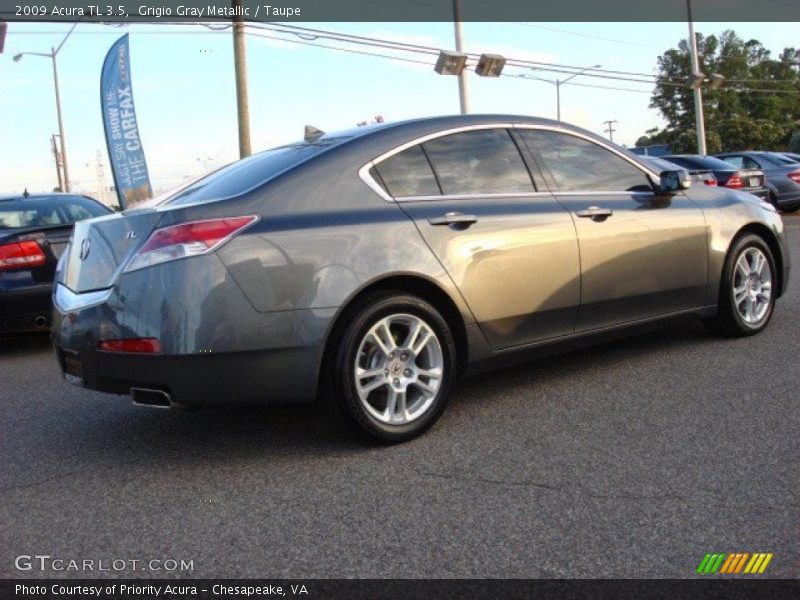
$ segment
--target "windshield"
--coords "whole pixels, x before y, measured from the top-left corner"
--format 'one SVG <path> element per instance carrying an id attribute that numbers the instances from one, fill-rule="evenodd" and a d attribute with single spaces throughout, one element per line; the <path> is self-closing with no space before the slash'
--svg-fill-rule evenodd
<path id="1" fill-rule="evenodd" d="M 207 202 L 238 196 L 253 189 L 286 170 L 350 138 L 342 137 L 322 138 L 310 143 L 305 142 L 274 148 L 232 163 L 213 172 L 182 188 L 162 201 L 165 205 L 178 206 Z"/>
<path id="2" fill-rule="evenodd" d="M 48 197 L 32 197 L 0 202 L 0 230 L 55 227 L 69 225 L 81 220 L 107 214 L 110 210 L 99 203 L 81 196 L 50 196 Z"/>

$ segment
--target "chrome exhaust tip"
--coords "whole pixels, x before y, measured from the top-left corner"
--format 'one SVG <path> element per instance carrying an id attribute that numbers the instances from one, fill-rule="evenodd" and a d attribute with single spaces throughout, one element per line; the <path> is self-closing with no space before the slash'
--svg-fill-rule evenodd
<path id="1" fill-rule="evenodd" d="M 34 318 L 33 323 L 36 328 L 43 328 L 47 327 L 48 323 L 48 318 L 43 315 L 38 315 Z"/>
<path id="2" fill-rule="evenodd" d="M 159 408 L 170 408 L 172 403 L 170 394 L 162 390 L 135 387 L 131 387 L 130 392 L 133 404 L 139 406 L 143 406 Z"/>

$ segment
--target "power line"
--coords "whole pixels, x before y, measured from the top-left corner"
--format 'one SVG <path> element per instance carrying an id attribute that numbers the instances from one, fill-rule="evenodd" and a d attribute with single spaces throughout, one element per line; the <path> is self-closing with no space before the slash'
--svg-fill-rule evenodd
<path id="1" fill-rule="evenodd" d="M 432 57 L 438 56 L 440 49 L 436 47 L 332 31 L 292 25 L 269 23 L 247 23 L 247 27 L 258 31 L 248 31 L 247 34 L 283 42 L 329 49 L 353 54 L 379 57 L 397 61 L 432 66 L 430 62 L 375 52 L 371 52 L 327 44 L 319 44 L 316 40 L 321 39 L 400 52 L 410 52 Z M 509 66 L 570 75 L 581 74 L 587 77 L 631 82 L 649 85 L 658 85 L 685 88 L 687 84 L 678 77 L 667 77 L 626 71 L 596 68 L 587 69 L 583 67 L 508 57 L 506 62 Z M 736 92 L 787 94 L 791 95 L 800 94 L 800 90 L 778 90 L 759 88 L 727 88 Z M 200 33 L 207 34 L 224 33 L 229 25 L 217 27 L 209 26 L 211 30 L 200 32 L 184 32 L 190 34 Z M 294 39 L 265 34 L 264 31 L 299 37 L 301 39 Z M 471 65 L 481 56 L 476 53 L 467 53 Z M 163 23 L 166 24 L 192 26 L 196 25 L 207 26 L 202 23 Z M 750 81 L 768 84 L 774 81 L 750 79 Z M 632 91 L 643 92 L 644 90 L 616 88 L 621 91 Z M 176 31 L 167 32 L 135 32 L 140 33 L 184 33 Z M 588 84 L 573 84 L 588 88 Z M 600 89 L 611 86 L 596 86 Z M 735 83 L 741 80 L 728 80 Z"/>
<path id="2" fill-rule="evenodd" d="M 487 20 L 540 29 L 574 36 L 588 38 L 608 42 L 652 48 L 659 48 L 658 46 L 637 42 L 622 40 L 589 34 L 574 32 L 567 30 L 524 22 L 499 19 L 496 14 L 490 14 L 473 11 L 463 11 L 463 13 L 486 18 Z M 450 8 L 445 6 L 437 5 L 419 0 L 403 0 L 406 2 L 439 9 L 443 11 L 451 12 Z"/>

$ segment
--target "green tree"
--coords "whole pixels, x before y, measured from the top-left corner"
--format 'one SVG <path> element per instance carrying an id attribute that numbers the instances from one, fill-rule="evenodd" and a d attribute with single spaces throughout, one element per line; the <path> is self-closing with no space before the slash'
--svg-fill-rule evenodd
<path id="1" fill-rule="evenodd" d="M 698 54 L 701 71 L 706 74 L 719 73 L 727 79 L 719 90 L 704 89 L 703 101 L 708 153 L 750 149 L 786 150 L 800 120 L 800 49 L 786 48 L 776 60 L 758 40 L 745 41 L 729 29 L 718 36 L 698 36 Z M 651 97 L 651 108 L 656 108 L 668 123 L 662 131 L 647 131 L 649 143 L 669 143 L 674 152 L 697 152 L 693 90 L 687 84 L 691 71 L 689 40 L 682 40 L 677 47 L 668 50 L 658 58 L 658 81 Z"/>
<path id="2" fill-rule="evenodd" d="M 800 153 L 800 130 L 796 130 L 793 134 L 790 139 L 788 146 L 789 151 L 795 153 Z"/>

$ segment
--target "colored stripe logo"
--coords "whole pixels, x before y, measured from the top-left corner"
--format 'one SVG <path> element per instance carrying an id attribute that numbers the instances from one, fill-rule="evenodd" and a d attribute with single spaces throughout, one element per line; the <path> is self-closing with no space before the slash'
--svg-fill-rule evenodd
<path id="1" fill-rule="evenodd" d="M 706 553 L 696 570 L 697 574 L 705 575 L 710 574 L 762 574 L 773 557 L 773 553 L 754 553 L 741 552 L 737 553 Z"/>

